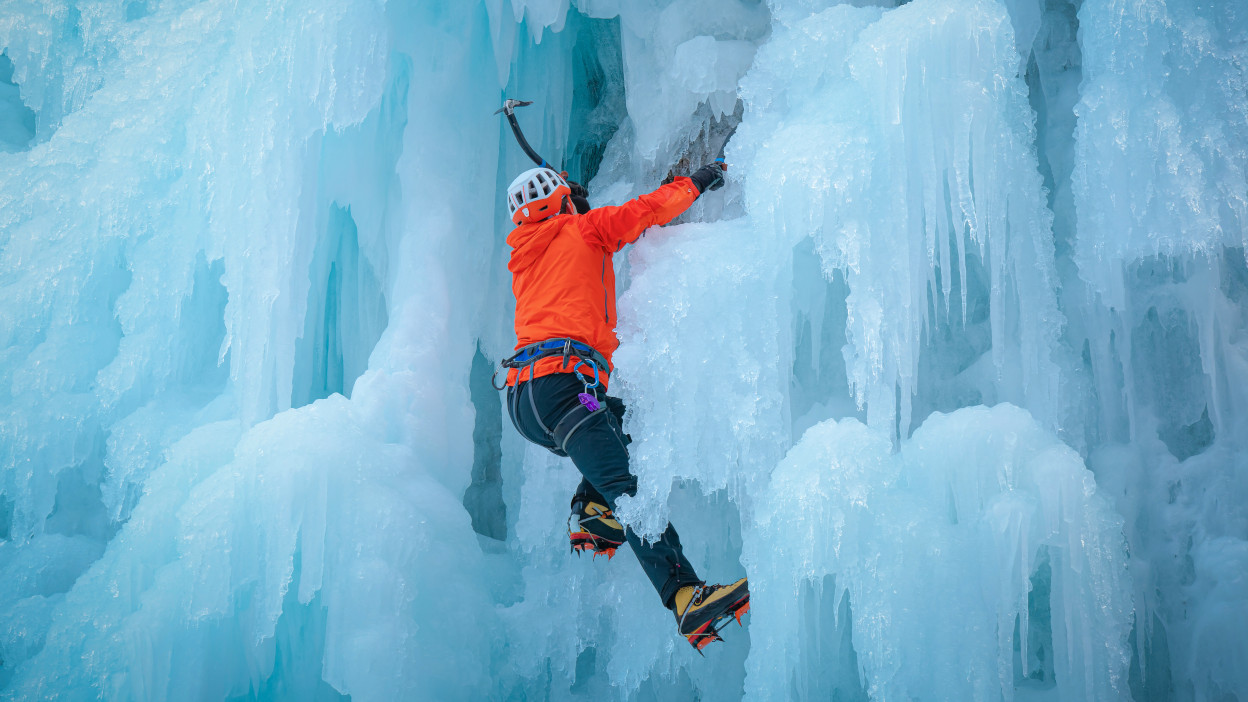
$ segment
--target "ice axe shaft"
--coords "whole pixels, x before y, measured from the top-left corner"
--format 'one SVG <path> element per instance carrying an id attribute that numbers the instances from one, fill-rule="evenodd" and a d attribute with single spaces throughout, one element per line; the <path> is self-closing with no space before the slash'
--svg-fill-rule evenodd
<path id="1" fill-rule="evenodd" d="M 514 113 L 514 108 L 531 105 L 532 101 L 526 101 L 507 99 L 502 107 L 493 114 L 504 113 L 510 125 L 517 142 L 529 158 L 540 167 L 547 168 L 554 168 L 535 151 L 527 141 L 522 132 Z"/>

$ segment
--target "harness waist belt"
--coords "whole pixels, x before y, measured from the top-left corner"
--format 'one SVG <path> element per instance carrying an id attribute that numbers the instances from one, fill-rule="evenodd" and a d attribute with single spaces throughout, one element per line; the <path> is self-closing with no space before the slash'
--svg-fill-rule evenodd
<path id="1" fill-rule="evenodd" d="M 510 357 L 501 362 L 502 366 L 509 369 L 520 369 L 538 360 L 549 357 L 562 355 L 566 363 L 570 357 L 575 356 L 585 361 L 592 362 L 602 372 L 609 372 L 610 368 L 605 357 L 591 346 L 570 338 L 556 338 L 546 340 L 525 346 Z"/>
<path id="2" fill-rule="evenodd" d="M 587 383 L 587 387 L 598 387 L 600 375 L 604 377 L 611 371 L 605 356 L 589 345 L 570 338 L 554 338 L 525 346 L 510 357 L 500 362 L 501 368 L 516 371 L 516 386 L 523 382 L 522 375 L 527 368 L 529 375 L 528 381 L 533 379 L 538 360 L 561 356 L 563 360 L 563 368 L 566 372 L 572 356 L 580 360 L 572 369 L 580 377 L 579 367 L 582 363 L 592 368 L 594 379 L 592 386 Z M 492 385 L 500 391 L 507 387 L 506 381 L 501 386 L 496 383 L 498 373 L 497 369 L 491 380 Z"/>

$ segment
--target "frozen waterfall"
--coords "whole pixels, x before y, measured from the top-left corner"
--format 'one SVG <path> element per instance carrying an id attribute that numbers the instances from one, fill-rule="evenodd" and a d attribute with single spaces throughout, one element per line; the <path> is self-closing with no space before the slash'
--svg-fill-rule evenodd
<path id="1" fill-rule="evenodd" d="M 0 700 L 900 700 L 1248 702 L 1248 23 L 1243 0 L 398 0 L 339 3 L 326 0 L 9 0 L 0 4 Z M 749 575 L 753 610 L 702 658 L 680 636 L 629 552 L 610 560 L 569 557 L 565 522 L 577 471 L 514 433 L 489 376 L 514 345 L 504 188 L 528 163 L 496 111 L 505 97 L 534 101 L 516 114 L 536 149 L 589 187 L 593 206 L 618 204 L 723 154 L 730 182 L 616 257 L 621 291 L 613 392 L 625 400 L 638 495 L 620 500 L 619 516 L 651 537 L 671 519 L 700 575 L 716 583 Z"/>

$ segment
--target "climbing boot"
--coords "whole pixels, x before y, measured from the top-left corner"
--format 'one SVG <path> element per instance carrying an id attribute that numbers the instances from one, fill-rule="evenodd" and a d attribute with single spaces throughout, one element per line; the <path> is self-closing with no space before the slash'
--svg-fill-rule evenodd
<path id="1" fill-rule="evenodd" d="M 612 512 L 606 505 L 578 497 L 573 499 L 568 527 L 572 552 L 592 551 L 593 555 L 604 554 L 610 559 L 625 540 L 624 530 L 620 523 L 614 519 Z"/>
<path id="2" fill-rule="evenodd" d="M 688 585 L 680 588 L 674 598 L 672 606 L 678 625 L 679 632 L 700 652 L 711 642 L 723 639 L 719 635 L 720 629 L 727 620 L 735 617 L 740 626 L 742 614 L 748 613 L 750 597 L 746 577 L 728 585 Z"/>

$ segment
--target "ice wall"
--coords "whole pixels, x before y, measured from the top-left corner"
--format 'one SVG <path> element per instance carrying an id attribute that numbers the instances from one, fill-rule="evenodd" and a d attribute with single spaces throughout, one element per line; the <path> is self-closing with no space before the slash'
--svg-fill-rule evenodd
<path id="1" fill-rule="evenodd" d="M 975 6 L 932 5 L 899 9 L 874 23 L 871 9 L 849 17 L 836 8 L 799 22 L 772 37 L 741 88 L 751 111 L 735 142 L 739 159 L 754 163 L 748 174 L 747 205 L 770 228 L 782 230 L 792 239 L 813 234 L 825 269 L 839 269 L 848 286 L 846 370 L 858 405 L 867 407 L 869 423 L 908 435 L 923 353 L 961 355 L 941 360 L 971 366 L 960 381 L 972 401 L 1019 401 L 1056 427 L 1059 411 L 1054 345 L 1063 320 L 1054 297 L 1051 215 L 1045 207 L 1030 143 L 1034 137 L 1007 14 Z M 968 329 L 986 313 L 989 354 L 981 358 L 941 344 L 941 328 Z M 794 69 L 803 76 L 796 81 L 784 80 Z"/>
<path id="2" fill-rule="evenodd" d="M 1248 152 L 1248 105 L 1244 103 L 1243 41 L 1248 24 L 1235 4 L 1129 3 L 1125 5 L 1088 1 L 1080 12 L 1084 32 L 1083 75 L 1076 142 L 1079 166 L 1073 179 L 1080 221 L 1075 258 L 1084 277 L 1111 307 L 1121 308 L 1125 301 L 1122 266 L 1107 266 L 1105 262 L 1137 260 L 1160 254 L 1171 256 L 1192 252 L 1215 253 L 1219 247 L 1243 247 L 1248 215 L 1248 185 L 1244 170 Z"/>
<path id="3" fill-rule="evenodd" d="M 442 366 L 474 348 L 463 317 L 447 317 L 448 300 L 480 298 L 470 272 L 485 273 L 489 262 L 471 254 L 472 233 L 488 248 L 494 240 L 493 207 L 431 207 L 402 193 L 432 192 L 447 180 L 492 183 L 495 159 L 462 160 L 458 153 L 498 138 L 496 120 L 460 124 L 460 114 L 489 114 L 493 95 L 459 93 L 459 80 L 494 81 L 493 61 L 461 40 L 489 38 L 486 10 L 475 6 L 452 13 L 408 6 L 253 5 L 155 3 L 142 16 L 84 15 L 70 7 L 52 14 L 93 50 L 114 45 L 105 58 L 89 62 L 73 47 L 45 52 L 37 26 L 15 16 L 5 35 L 16 83 L 45 114 L 66 111 L 33 149 L 5 162 L 3 223 L 5 516 L 3 682 L 11 699 L 167 699 L 405 697 L 486 694 L 486 680 L 467 680 L 444 660 L 488 660 L 491 644 L 474 634 L 432 637 L 433 632 L 491 630 L 489 578 L 461 499 L 470 475 L 472 423 L 467 365 Z M 456 59 L 459 75 L 435 75 L 427 66 Z M 392 38 L 388 26 L 421 27 Z"/>
<path id="4" fill-rule="evenodd" d="M 946 699 L 1013 699 L 1016 688 L 1071 699 L 1127 699 L 1131 597 L 1121 522 L 1077 454 L 1059 441 L 1062 313 L 1058 312 L 1050 215 L 1041 187 L 1027 93 L 1008 13 L 999 4 L 925 2 L 889 11 L 836 6 L 775 29 L 741 84 L 746 115 L 728 150 L 729 162 L 743 165 L 738 192 L 748 214 L 743 219 L 653 233 L 633 248 L 631 287 L 621 300 L 623 345 L 617 355 L 624 396 L 633 401 L 634 456 L 643 489 L 619 510 L 637 527 L 657 532 L 669 514 L 679 529 L 691 509 L 665 508 L 672 485 L 695 485 L 710 496 L 726 495 L 736 510 L 712 502 L 696 508 L 698 520 L 741 519 L 742 561 L 757 594 L 744 696 L 760 699 L 863 693 L 872 699 L 914 699 L 933 689 Z M 829 399 L 795 419 L 787 397 L 802 346 L 808 363 L 847 376 L 858 406 Z M 912 400 L 951 392 L 941 402 L 1016 402 L 1028 408 L 934 415 L 911 436 Z M 806 329 L 818 315 L 805 296 L 818 295 L 835 305 L 838 289 L 846 311 L 844 345 L 818 344 Z M 831 651 L 846 630 L 856 663 L 830 669 L 811 650 Z M 792 446 L 792 422 L 815 426 Z M 821 265 L 812 270 L 798 261 L 813 254 Z M 963 335 L 978 337 L 977 344 L 950 343 Z"/>
<path id="5" fill-rule="evenodd" d="M 1244 99 L 1248 18 L 1237 3 L 1084 3 L 1079 13 L 1084 78 L 1077 107 L 1072 182 L 1077 223 L 1072 254 L 1087 300 L 1071 313 L 1081 315 L 1103 442 L 1090 459 L 1103 483 L 1119 495 L 1119 507 L 1126 516 L 1136 583 L 1138 672 L 1132 688 L 1138 699 L 1214 699 L 1246 696 L 1248 681 L 1231 651 L 1243 647 L 1222 622 L 1248 618 L 1248 601 L 1242 586 L 1248 567 L 1248 516 L 1242 508 L 1248 489 L 1243 457 L 1244 313 L 1245 170 L 1248 166 L 1248 104 Z"/>
<path id="6" fill-rule="evenodd" d="M 1003 0 L 832 3 L 824 0 L 534 0 L 230 3 L 210 0 L 11 2 L 0 13 L 0 687 L 4 699 L 1231 699 L 1248 697 L 1243 665 L 1248 520 L 1242 400 L 1245 315 L 1245 20 L 1238 2 Z M 620 510 L 640 532 L 673 520 L 703 578 L 752 578 L 755 612 L 704 660 L 682 641 L 628 552 L 610 561 L 568 558 L 564 519 L 576 471 L 512 433 L 488 382 L 490 364 L 513 346 L 500 189 L 528 165 L 493 112 L 505 96 L 535 100 L 517 114 L 537 150 L 591 186 L 591 203 L 614 204 L 725 153 L 731 182 L 616 259 L 622 294 L 615 391 L 625 398 L 640 493 Z"/>
<path id="7" fill-rule="evenodd" d="M 870 430 L 856 420 L 828 421 L 811 428 L 776 468 L 761 499 L 755 529 L 748 531 L 742 558 L 753 576 L 755 604 L 747 697 L 815 697 L 833 687 L 852 688 L 860 671 L 831 668 L 799 655 L 800 649 L 834 640 L 834 629 L 801 633 L 803 623 L 819 620 L 820 611 L 802 601 L 803 588 L 831 589 L 835 601 L 846 598 L 852 609 L 852 636 L 867 693 L 872 699 L 919 699 L 931 691 L 946 699 L 1014 699 L 1015 691 L 1055 684 L 1057 699 L 1125 699 L 1130 600 L 1120 522 L 1076 453 L 1052 436 L 1024 411 L 1005 404 L 932 416 L 893 454 L 887 434 Z"/>

